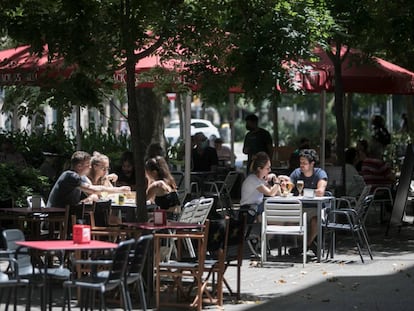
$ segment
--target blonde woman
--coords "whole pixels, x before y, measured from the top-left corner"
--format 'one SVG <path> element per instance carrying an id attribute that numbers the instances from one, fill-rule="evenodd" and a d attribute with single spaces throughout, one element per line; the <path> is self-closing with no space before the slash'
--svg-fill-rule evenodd
<path id="1" fill-rule="evenodd" d="M 105 186 L 105 191 L 103 191 L 98 194 L 93 194 L 88 197 L 86 201 L 96 201 L 102 197 L 108 192 L 113 193 L 122 193 L 130 191 L 130 187 L 114 187 L 112 183 L 116 183 L 118 176 L 115 174 L 108 174 L 110 168 L 109 163 L 109 158 L 105 155 L 95 151 L 91 159 L 91 166 L 88 174 L 87 175 L 87 181 L 92 185 L 96 185 Z"/>

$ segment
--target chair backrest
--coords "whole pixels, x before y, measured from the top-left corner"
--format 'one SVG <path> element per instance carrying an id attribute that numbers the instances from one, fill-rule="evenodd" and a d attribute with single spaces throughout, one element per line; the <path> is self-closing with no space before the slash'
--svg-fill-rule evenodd
<path id="1" fill-rule="evenodd" d="M 144 268 L 145 263 L 150 245 L 153 239 L 153 234 L 148 234 L 150 235 L 144 235 L 140 237 L 132 248 L 131 255 L 129 259 L 129 265 L 128 263 L 129 273 L 142 273 Z"/>
<path id="2" fill-rule="evenodd" d="M 230 171 L 226 176 L 224 182 L 223 186 L 224 186 L 228 194 L 229 193 L 230 193 L 236 182 L 239 176 L 239 173 L 235 171 Z"/>
<path id="3" fill-rule="evenodd" d="M 112 263 L 107 280 L 109 282 L 116 281 L 116 282 L 124 280 L 125 275 L 127 266 L 129 262 L 130 251 L 136 241 L 133 238 L 129 240 L 123 241 L 119 243 L 117 248 L 113 251 Z"/>
<path id="4" fill-rule="evenodd" d="M 25 241 L 25 237 L 23 232 L 19 229 L 6 229 L 2 231 L 3 243 L 7 250 L 13 252 L 17 251 L 19 249 L 18 255 L 16 259 L 18 263 L 19 269 L 19 273 L 22 275 L 31 274 L 33 271 L 33 267 L 31 257 L 25 249 L 16 244 L 16 242 L 21 241 Z M 9 255 L 14 257 L 14 253 Z"/>
<path id="5" fill-rule="evenodd" d="M 359 206 L 360 207 L 368 195 L 370 194 L 372 186 L 370 185 L 365 185 L 360 194 L 356 203 L 357 210 Z"/>
<path id="6" fill-rule="evenodd" d="M 302 219 L 302 205 L 301 201 L 297 200 L 287 200 L 283 201 L 281 200 L 267 199 L 264 204 L 264 210 L 263 217 L 262 221 L 264 221 L 266 225 L 275 225 L 298 226 L 296 225 L 302 226 L 303 222 Z"/>
<path id="7" fill-rule="evenodd" d="M 325 169 L 326 172 L 328 177 L 328 183 L 327 188 L 331 190 L 335 193 L 338 191 L 335 191 L 339 189 L 344 186 L 343 179 L 343 167 L 341 166 L 326 166 Z"/>
<path id="8" fill-rule="evenodd" d="M 27 196 L 27 198 L 26 198 L 28 206 L 31 208 L 33 207 L 33 196 Z M 44 201 L 43 197 L 39 197 L 40 201 L 40 207 L 45 209 L 46 205 Z"/>
<path id="9" fill-rule="evenodd" d="M 357 215 L 362 225 L 364 225 L 367 217 L 368 215 L 369 209 L 371 206 L 374 199 L 374 196 L 372 195 L 366 195 L 361 202 L 357 211 Z"/>
<path id="10" fill-rule="evenodd" d="M 106 200 L 104 201 L 98 201 L 93 203 L 93 217 L 91 217 L 91 224 L 94 228 L 96 226 L 99 227 L 105 227 L 109 225 L 109 218 L 111 206 L 112 203 L 111 200 Z"/>
<path id="11" fill-rule="evenodd" d="M 225 253 L 227 253 L 228 238 L 229 230 L 229 216 L 224 216 L 226 217 L 222 219 L 218 219 L 210 220 L 209 235 L 207 243 L 207 248 L 210 253 L 218 251 L 220 249 Z"/>
<path id="12" fill-rule="evenodd" d="M 195 223 L 204 224 L 214 203 L 214 199 L 212 198 L 200 198 L 199 202 L 191 220 L 192 223 Z"/>
<path id="13" fill-rule="evenodd" d="M 195 199 L 188 202 L 186 203 L 182 209 L 181 213 L 179 217 L 178 221 L 181 222 L 191 223 L 194 213 L 199 203 L 199 199 Z"/>
<path id="14" fill-rule="evenodd" d="M 179 171 L 171 171 L 171 175 L 172 175 L 175 181 L 178 190 L 181 186 L 183 184 L 184 178 L 184 173 Z"/>
<path id="15" fill-rule="evenodd" d="M 246 222 L 247 218 L 245 214 L 237 218 L 230 218 L 229 223 L 229 229 L 227 245 L 226 261 L 229 263 L 226 263 L 230 266 L 229 261 L 237 260 L 241 264 L 243 257 L 243 249 L 244 245 L 245 235 Z"/>

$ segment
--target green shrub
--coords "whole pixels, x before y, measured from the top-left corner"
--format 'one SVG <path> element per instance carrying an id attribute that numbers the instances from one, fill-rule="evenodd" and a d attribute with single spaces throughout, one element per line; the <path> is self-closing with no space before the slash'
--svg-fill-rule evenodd
<path id="1" fill-rule="evenodd" d="M 50 187 L 47 177 L 41 175 L 39 170 L 29 167 L 23 168 L 14 166 L 14 165 L 2 163 L 0 166 L 0 186 L 2 190 L 0 193 L 0 200 L 6 200 L 13 197 L 16 206 L 27 206 L 26 200 L 27 196 L 30 196 L 34 194 L 40 194 L 46 198 Z"/>

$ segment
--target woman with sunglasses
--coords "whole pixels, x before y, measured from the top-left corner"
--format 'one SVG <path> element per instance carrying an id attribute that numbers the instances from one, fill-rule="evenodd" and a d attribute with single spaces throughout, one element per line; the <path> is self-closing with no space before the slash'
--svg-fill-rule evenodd
<path id="1" fill-rule="evenodd" d="M 114 187 L 114 183 L 116 183 L 118 177 L 115 173 L 109 174 L 108 173 L 110 169 L 109 162 L 109 158 L 105 155 L 95 151 L 91 159 L 91 167 L 87 176 L 86 177 L 87 181 L 92 185 L 99 185 L 104 186 L 111 189 L 110 193 L 122 193 L 130 191 L 130 187 Z M 93 194 L 88 197 L 86 201 L 88 202 L 92 201 L 96 201 L 103 197 L 107 195 L 106 191 L 104 191 L 99 194 Z"/>

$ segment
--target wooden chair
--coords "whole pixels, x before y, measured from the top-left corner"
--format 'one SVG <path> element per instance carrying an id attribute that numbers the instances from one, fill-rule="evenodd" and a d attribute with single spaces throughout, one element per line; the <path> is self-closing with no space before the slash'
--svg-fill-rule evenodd
<path id="1" fill-rule="evenodd" d="M 208 259 L 205 260 L 204 267 L 204 272 L 207 274 L 202 283 L 203 294 L 206 298 L 206 301 L 210 304 L 214 304 L 221 307 L 223 306 L 223 295 L 224 275 L 226 268 L 226 257 L 229 238 L 230 218 L 226 215 L 224 219 L 210 221 L 209 236 L 207 246 L 208 254 Z M 218 225 L 214 231 L 213 229 L 214 221 Z"/>
<path id="2" fill-rule="evenodd" d="M 238 219 L 234 219 L 230 218 L 229 223 L 229 230 L 227 244 L 227 250 L 225 260 L 225 268 L 224 275 L 226 271 L 228 267 L 235 267 L 237 271 L 236 272 L 236 291 L 233 290 L 228 282 L 224 276 L 223 281 L 228 290 L 231 295 L 235 295 L 237 300 L 240 300 L 241 286 L 241 268 L 243 261 L 244 245 L 245 237 L 246 219 L 245 214 Z"/>
<path id="3" fill-rule="evenodd" d="M 172 234 L 164 233 L 154 233 L 155 275 L 156 307 L 158 311 L 162 307 L 178 307 L 195 308 L 200 311 L 202 310 L 203 284 L 203 277 L 209 227 L 209 223 L 207 220 L 204 227 L 201 231 L 176 232 Z M 163 240 L 167 240 L 172 238 L 177 240 L 177 244 L 183 242 L 187 239 L 191 239 L 197 247 L 196 255 L 198 260 L 185 260 L 181 251 L 182 247 L 178 247 L 179 252 L 177 260 L 164 262 L 161 256 L 161 248 L 163 244 Z M 165 288 L 165 286 L 169 287 L 171 291 L 176 293 L 177 301 L 172 301 L 166 297 L 161 297 L 161 288 Z M 191 292 L 187 292 L 185 280 L 191 279 L 189 286 Z M 195 289 L 195 293 L 192 293 L 192 289 Z M 164 281 L 168 278 L 168 282 Z"/>

